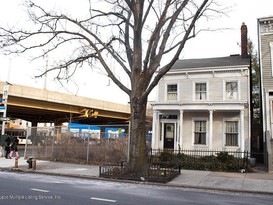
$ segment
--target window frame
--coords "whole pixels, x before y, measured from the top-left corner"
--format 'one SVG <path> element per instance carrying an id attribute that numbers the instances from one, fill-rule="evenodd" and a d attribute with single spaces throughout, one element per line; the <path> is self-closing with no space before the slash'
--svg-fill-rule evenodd
<path id="1" fill-rule="evenodd" d="M 239 92 L 240 88 L 239 85 L 239 81 L 237 80 L 230 80 L 232 81 L 225 80 L 224 83 L 224 92 L 222 93 L 225 93 L 224 98 L 225 100 L 229 100 L 231 101 L 235 100 L 239 100 Z M 228 96 L 228 92 L 232 92 L 235 93 L 235 92 L 231 90 L 232 91 L 228 91 L 227 88 L 227 83 L 236 83 L 237 85 L 237 92 L 236 97 L 230 98 L 231 97 L 226 97 Z"/>
<path id="2" fill-rule="evenodd" d="M 166 84 L 166 101 L 177 101 L 178 99 L 178 83 L 170 83 Z M 169 91 L 169 86 L 176 86 L 176 91 Z M 175 99 L 171 97 L 168 96 L 172 96 L 170 95 L 176 95 L 176 98 Z"/>
<path id="3" fill-rule="evenodd" d="M 194 101 L 207 101 L 208 99 L 208 95 L 209 97 L 208 92 L 208 82 L 201 81 L 199 82 L 194 82 L 194 87 L 193 85 L 194 89 L 193 91 L 194 93 L 193 95 Z M 196 88 L 198 84 L 205 84 L 206 88 L 206 90 L 204 91 L 197 91 Z M 197 96 L 197 92 L 200 92 L 198 93 L 199 97 L 203 95 L 201 94 L 205 94 L 205 98 L 203 99 L 198 99 Z"/>
<path id="4" fill-rule="evenodd" d="M 239 147 L 240 145 L 240 136 L 239 129 L 240 131 L 239 125 L 240 127 L 239 120 L 235 119 L 227 119 L 229 120 L 224 120 L 224 146 L 227 147 Z M 228 124 L 226 123 L 236 123 L 237 125 L 236 129 L 238 129 L 234 132 L 230 131 L 229 133 L 227 129 Z M 236 140 L 232 139 L 228 140 L 227 137 L 228 137 L 227 134 L 232 135 L 236 135 L 237 139 Z M 233 138 L 235 136 L 229 136 Z M 227 143 L 229 142 L 227 141 L 231 141 L 231 143 Z M 236 143 L 232 143 L 234 141 L 236 141 Z"/>
<path id="5" fill-rule="evenodd" d="M 206 119 L 202 119 L 196 118 L 198 119 L 193 119 L 193 137 L 192 142 L 193 140 L 193 146 L 207 146 L 208 144 L 208 120 Z M 205 128 L 205 130 L 200 130 L 200 132 L 197 132 L 196 127 L 196 122 L 201 122 L 205 123 L 205 126 L 200 126 L 200 128 Z M 198 136 L 201 137 L 201 142 L 199 143 L 196 142 L 196 134 L 203 135 L 205 136 Z M 204 137 L 206 138 L 202 140 L 202 137 Z"/>

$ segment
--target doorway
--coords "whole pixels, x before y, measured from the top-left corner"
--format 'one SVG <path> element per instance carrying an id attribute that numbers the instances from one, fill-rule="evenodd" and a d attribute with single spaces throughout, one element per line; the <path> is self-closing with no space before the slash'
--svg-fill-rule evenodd
<path id="1" fill-rule="evenodd" d="M 175 133 L 175 123 L 164 123 L 164 149 L 174 149 L 174 145 Z"/>

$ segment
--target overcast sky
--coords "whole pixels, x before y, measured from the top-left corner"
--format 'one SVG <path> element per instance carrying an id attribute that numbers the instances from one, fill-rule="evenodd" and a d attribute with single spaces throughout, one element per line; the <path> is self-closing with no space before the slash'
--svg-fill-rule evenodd
<path id="1" fill-rule="evenodd" d="M 200 33 L 195 39 L 188 41 L 184 50 L 180 58 L 203 58 L 229 56 L 231 54 L 240 54 L 240 27 L 244 21 L 248 28 L 248 36 L 254 43 L 257 47 L 257 18 L 269 16 L 273 16 L 273 0 L 219 0 L 222 4 L 233 5 L 227 16 L 213 21 L 213 27 L 218 28 L 229 28 L 217 31 Z M 90 74 L 90 69 L 86 69 L 79 72 L 74 77 L 74 81 L 71 82 L 64 88 L 48 79 L 34 79 L 34 74 L 38 72 L 34 63 L 30 63 L 27 57 L 22 58 L 18 57 L 12 57 L 0 55 L 0 81 L 8 81 L 12 83 L 58 91 L 67 92 L 71 94 L 120 103 L 128 103 L 128 97 L 112 83 L 109 84 L 109 79 L 98 72 Z M 24 13 L 19 5 L 22 0 L 10 0 L 1 2 L 0 15 L 0 22 L 2 25 L 27 24 L 21 17 Z M 67 6 L 71 2 L 70 6 L 75 11 L 80 11 L 82 8 L 79 2 L 87 2 L 87 0 L 48 0 L 42 2 L 49 4 L 48 2 L 65 2 Z M 150 99 L 154 100 L 154 93 Z M 46 61 L 43 66 L 46 67 Z"/>

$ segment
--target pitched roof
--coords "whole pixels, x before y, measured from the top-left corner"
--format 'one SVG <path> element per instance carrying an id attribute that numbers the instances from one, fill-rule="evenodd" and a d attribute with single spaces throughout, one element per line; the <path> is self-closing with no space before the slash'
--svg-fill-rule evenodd
<path id="1" fill-rule="evenodd" d="M 176 62 L 171 69 L 180 69 L 199 68 L 211 68 L 216 67 L 220 69 L 220 68 L 234 66 L 250 65 L 250 58 L 243 58 L 239 55 L 230 55 L 232 56 L 224 57 L 211 58 L 193 59 L 185 59 L 176 61 Z"/>

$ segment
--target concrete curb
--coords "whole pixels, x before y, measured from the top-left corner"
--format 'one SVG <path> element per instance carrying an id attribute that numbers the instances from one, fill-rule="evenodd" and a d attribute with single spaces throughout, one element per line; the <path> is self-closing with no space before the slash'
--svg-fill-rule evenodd
<path id="1" fill-rule="evenodd" d="M 26 173 L 37 174 L 55 176 L 59 176 L 76 178 L 87 179 L 98 180 L 102 181 L 115 182 L 124 183 L 135 184 L 139 184 L 153 186 L 172 187 L 176 188 L 191 189 L 206 190 L 224 192 L 232 192 L 250 194 L 271 195 L 273 196 L 273 192 L 259 191 L 255 191 L 238 189 L 220 188 L 215 188 L 204 186 L 196 185 L 198 186 L 190 185 L 183 185 L 167 184 L 151 182 L 145 182 L 129 180 L 124 180 L 109 178 L 105 178 L 101 177 L 76 174 L 56 173 L 42 171 L 38 171 L 31 169 L 22 168 L 18 168 L 12 167 L 14 168 L 0 168 L 1 171 L 18 172 L 22 172 Z"/>

